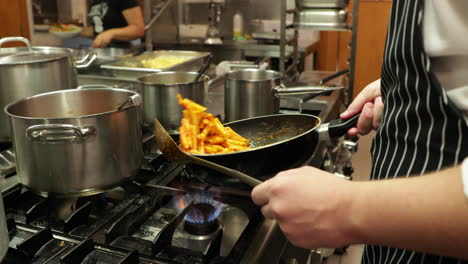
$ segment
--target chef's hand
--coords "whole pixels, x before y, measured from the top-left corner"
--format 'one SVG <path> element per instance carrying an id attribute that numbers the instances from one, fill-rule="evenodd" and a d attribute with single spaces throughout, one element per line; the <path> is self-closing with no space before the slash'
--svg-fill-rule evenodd
<path id="1" fill-rule="evenodd" d="M 283 232 L 293 244 L 305 248 L 327 247 L 331 248 L 343 246 L 352 242 L 351 231 L 347 229 L 351 209 L 349 205 L 351 192 L 350 188 L 353 183 L 339 178 L 331 174 L 312 167 L 303 167 L 296 169 L 280 172 L 277 176 L 259 185 L 253 189 L 252 198 L 255 204 L 259 205 L 264 216 L 268 218 L 277 220 L 280 227 Z"/>
<path id="2" fill-rule="evenodd" d="M 351 117 L 360 112 L 361 114 L 356 127 L 350 129 L 347 133 L 351 136 L 354 136 L 358 134 L 365 135 L 369 133 L 372 129 L 376 130 L 380 125 L 383 109 L 384 104 L 382 100 L 381 95 L 380 79 L 371 83 L 364 88 L 356 97 L 353 101 L 348 107 L 340 116 L 343 119 L 347 119 Z"/>
<path id="3" fill-rule="evenodd" d="M 107 47 L 108 44 L 112 41 L 113 37 L 113 33 L 112 28 L 111 30 L 107 30 L 103 32 L 96 36 L 95 40 L 93 41 L 92 48 L 102 48 Z"/>

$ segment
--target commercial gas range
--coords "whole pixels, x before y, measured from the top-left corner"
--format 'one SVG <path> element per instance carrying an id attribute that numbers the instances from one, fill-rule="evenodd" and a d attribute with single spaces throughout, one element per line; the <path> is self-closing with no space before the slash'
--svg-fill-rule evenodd
<path id="1" fill-rule="evenodd" d="M 7 255 L 2 263 L 271 263 L 318 263 L 311 251 L 296 247 L 289 243 L 275 221 L 264 219 L 258 207 L 254 205 L 250 197 L 250 187 L 219 173 L 194 165 L 179 166 L 168 161 L 159 153 L 147 153 L 144 165 L 133 181 L 123 186 L 92 196 L 69 199 L 58 199 L 46 198 L 35 195 L 18 183 L 16 174 L 1 180 L 8 183 L 1 187 L 7 219 L 10 243 Z M 340 94 L 336 92 L 331 95 L 326 106 L 318 115 L 325 121 L 335 118 L 340 110 Z M 317 146 L 314 155 L 310 158 L 308 164 L 319 167 L 324 164 L 329 142 L 323 142 Z"/>
<path id="2" fill-rule="evenodd" d="M 264 219 L 258 207 L 253 204 L 250 198 L 250 188 L 225 176 L 197 166 L 179 166 L 165 160 L 162 155 L 156 154 L 145 158 L 146 164 L 131 183 L 98 195 L 78 198 L 62 199 L 45 198 L 35 195 L 19 184 L 10 187 L 2 192 L 7 219 L 10 241 L 9 250 L 3 263 L 278 263 L 281 259 L 298 258 L 299 263 L 306 263 L 309 251 L 291 246 L 273 222 Z"/>

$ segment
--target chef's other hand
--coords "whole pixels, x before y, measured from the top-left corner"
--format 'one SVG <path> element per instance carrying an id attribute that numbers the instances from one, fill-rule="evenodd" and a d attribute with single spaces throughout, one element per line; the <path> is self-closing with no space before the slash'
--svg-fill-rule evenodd
<path id="1" fill-rule="evenodd" d="M 365 135 L 369 133 L 372 129 L 377 130 L 380 125 L 382 114 L 384 104 L 381 97 L 381 88 L 380 79 L 371 83 L 364 88 L 356 97 L 353 101 L 348 107 L 340 116 L 343 119 L 347 119 L 351 117 L 360 112 L 361 114 L 356 127 L 350 129 L 347 133 L 351 136 L 354 136 L 358 134 Z"/>
<path id="2" fill-rule="evenodd" d="M 281 172 L 276 176 L 259 185 L 253 189 L 252 196 L 254 203 L 260 206 L 263 215 L 268 218 L 277 220 L 280 227 L 283 232 L 293 244 L 305 248 L 315 248 L 324 247 L 333 248 L 343 246 L 352 242 L 351 230 L 347 230 L 351 214 L 350 202 L 352 182 L 341 179 L 331 174 L 312 167 L 303 167 Z"/>
<path id="3" fill-rule="evenodd" d="M 110 42 L 112 41 L 113 37 L 113 35 L 112 30 L 107 30 L 97 35 L 92 45 L 93 48 L 102 48 L 107 47 Z"/>

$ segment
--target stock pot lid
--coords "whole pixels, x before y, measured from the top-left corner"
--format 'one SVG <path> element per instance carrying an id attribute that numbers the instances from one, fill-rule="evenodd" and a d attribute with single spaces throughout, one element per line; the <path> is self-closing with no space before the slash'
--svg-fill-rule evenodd
<path id="1" fill-rule="evenodd" d="M 21 64 L 37 63 L 51 61 L 60 59 L 68 56 L 67 54 L 53 53 L 43 53 L 35 51 L 33 52 L 23 52 L 3 57 L 0 58 L 0 65 Z"/>

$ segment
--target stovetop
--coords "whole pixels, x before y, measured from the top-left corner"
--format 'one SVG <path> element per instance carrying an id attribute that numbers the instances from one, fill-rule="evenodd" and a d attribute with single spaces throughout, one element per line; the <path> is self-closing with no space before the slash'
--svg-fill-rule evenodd
<path id="1" fill-rule="evenodd" d="M 10 239 L 10 248 L 3 263 L 195 263 L 239 263 L 250 244 L 250 239 L 264 221 L 258 208 L 251 201 L 249 187 L 239 182 L 233 182 L 225 176 L 196 166 L 188 167 L 178 166 L 166 161 L 161 154 L 146 159 L 147 163 L 133 181 L 126 185 L 104 193 L 92 196 L 72 199 L 54 199 L 37 196 L 18 184 L 3 192 L 3 196 Z M 200 177 L 195 177 L 198 173 L 207 174 L 218 179 L 218 187 L 208 183 Z"/>
<path id="2" fill-rule="evenodd" d="M 133 181 L 125 185 L 102 194 L 76 199 L 58 200 L 37 196 L 19 184 L 10 184 L 18 181 L 16 175 L 5 178 L 10 187 L 0 186 L 6 210 L 10 242 L 8 254 L 2 263 L 268 263 L 307 263 L 310 251 L 295 247 L 289 243 L 275 221 L 264 219 L 258 207 L 253 204 L 250 197 L 251 187 L 245 185 L 224 175 L 196 166 L 179 166 L 166 161 L 161 154 L 145 156 L 145 164 Z M 319 115 L 322 120 L 327 121 L 338 115 L 340 104 L 340 93 L 334 92 L 325 108 Z M 320 143 L 308 163 L 314 167 L 323 164 L 327 143 Z"/>

